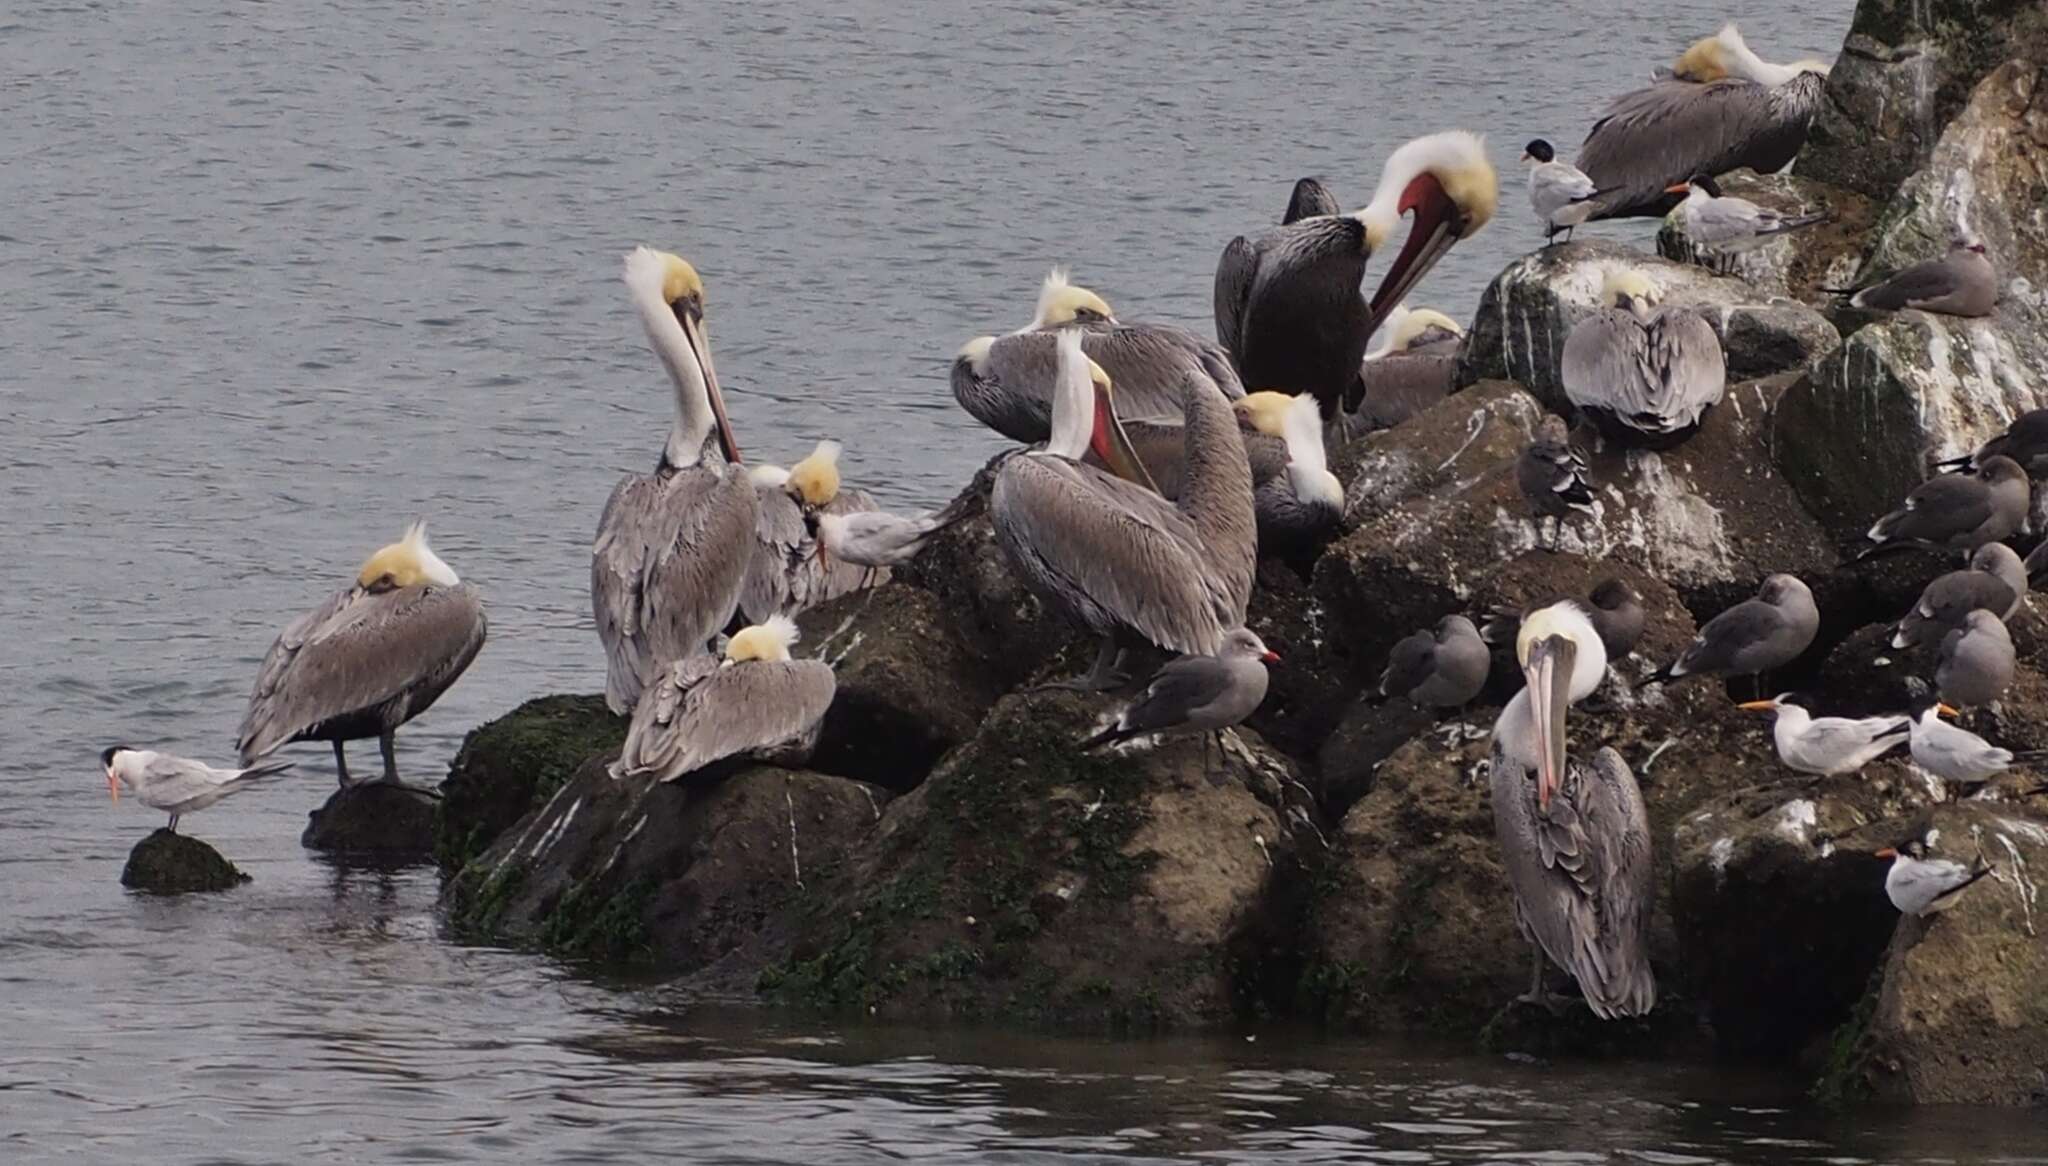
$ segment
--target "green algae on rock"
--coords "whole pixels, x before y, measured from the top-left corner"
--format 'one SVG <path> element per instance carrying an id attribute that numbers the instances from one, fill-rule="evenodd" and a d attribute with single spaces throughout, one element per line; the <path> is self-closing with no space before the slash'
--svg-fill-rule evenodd
<path id="1" fill-rule="evenodd" d="M 590 758 L 614 756 L 623 742 L 628 719 L 610 713 L 601 696 L 556 695 L 538 698 L 468 733 L 440 789 L 443 796 L 437 813 L 434 858 L 445 873 L 454 874 L 487 848 L 505 830 L 544 803 Z"/>
<path id="2" fill-rule="evenodd" d="M 133 848 L 121 874 L 121 885 L 137 890 L 167 894 L 226 890 L 250 881 L 250 876 L 242 872 L 210 845 L 195 838 L 160 827 L 147 836 Z"/>

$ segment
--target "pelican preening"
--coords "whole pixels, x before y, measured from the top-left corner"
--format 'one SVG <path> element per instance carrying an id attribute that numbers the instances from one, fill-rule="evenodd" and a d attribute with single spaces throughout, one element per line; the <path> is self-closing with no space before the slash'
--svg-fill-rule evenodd
<path id="1" fill-rule="evenodd" d="M 1771 699 L 1746 702 L 1737 707 L 1747 711 L 1775 712 L 1773 736 L 1778 757 L 1785 766 L 1798 772 L 1820 776 L 1853 773 L 1895 749 L 1908 745 L 1912 721 L 1906 716 L 1838 717 L 1813 717 L 1808 698 L 1787 692 Z"/>
<path id="2" fill-rule="evenodd" d="M 1590 130 L 1578 154 L 1578 166 L 1597 186 L 1614 191 L 1601 197 L 1595 218 L 1665 215 L 1677 201 L 1670 188 L 1697 173 L 1717 176 L 1744 166 L 1763 174 L 1778 171 L 1793 160 L 1819 107 L 1828 65 L 1808 59 L 1785 67 L 1764 62 L 1748 49 L 1733 23 L 1714 36 L 1697 41 L 1678 60 L 1673 77 L 1615 99 Z"/>
<path id="3" fill-rule="evenodd" d="M 1120 637 L 1136 636 L 1171 652 L 1215 656 L 1228 632 L 1243 625 L 1255 567 L 1256 527 L 1250 471 L 1232 408 L 1213 382 L 1191 365 L 1182 372 L 1185 480 L 1175 503 L 1132 481 L 1140 471 L 1113 406 L 1111 382 L 1091 380 L 1077 330 L 1059 333 L 1057 389 L 1048 444 L 1007 459 L 994 477 L 989 506 L 995 536 L 1029 587 L 1100 641 L 1098 657 L 1088 676 L 1064 686 L 1101 689 L 1115 683 Z M 1081 463 L 1080 455 L 1091 448 L 1124 477 Z"/>
<path id="4" fill-rule="evenodd" d="M 2028 589 L 2027 571 L 2018 555 L 2004 543 L 1987 543 L 1974 551 L 1967 569 L 1946 573 L 1929 583 L 1908 613 L 1895 624 L 1890 642 L 1893 648 L 1907 649 L 1940 639 L 1949 630 L 1962 626 L 1969 612 L 1982 608 L 2008 620 L 2017 610 Z"/>
<path id="5" fill-rule="evenodd" d="M 1668 188 L 1670 192 L 1686 195 L 1675 211 L 1686 238 L 1696 250 L 1724 261 L 1732 256 L 1760 248 L 1793 231 L 1830 221 L 1826 212 L 1788 217 L 1745 199 L 1724 195 L 1712 176 L 1701 173 Z"/>
<path id="6" fill-rule="evenodd" d="M 728 757 L 743 756 L 794 765 L 807 760 L 837 688 L 832 666 L 818 659 L 792 660 L 789 649 L 799 636 L 794 621 L 779 615 L 737 632 L 728 642 L 723 660 L 701 654 L 670 664 L 643 695 L 633 715 L 620 758 L 609 768 L 613 777 L 647 777 L 671 782 Z"/>
<path id="7" fill-rule="evenodd" d="M 1343 520 L 1344 487 L 1327 468 L 1322 422 L 1315 399 L 1307 394 L 1295 396 L 1265 391 L 1247 395 L 1233 405 L 1257 433 L 1283 441 L 1287 461 L 1285 474 L 1261 480 L 1255 467 L 1253 473 L 1259 552 L 1264 557 L 1312 553 L 1334 533 Z"/>
<path id="8" fill-rule="evenodd" d="M 294 768 L 294 761 L 270 760 L 238 769 L 214 768 L 203 763 L 154 750 L 139 750 L 129 746 L 113 746 L 100 754 L 112 801 L 118 805 L 122 788 L 128 789 L 144 804 L 169 814 L 168 830 L 175 834 L 180 816 L 211 806 L 223 798 Z"/>
<path id="9" fill-rule="evenodd" d="M 1239 627 L 1226 634 L 1216 655 L 1186 655 L 1167 663 L 1154 674 L 1142 695 L 1128 707 L 1109 726 L 1079 743 L 1083 750 L 1151 734 L 1203 734 L 1205 763 L 1209 736 L 1214 736 L 1221 752 L 1223 732 L 1249 717 L 1264 699 L 1269 683 L 1266 665 L 1281 660 L 1250 629 Z"/>
<path id="10" fill-rule="evenodd" d="M 1341 207 L 1334 195 L 1320 179 L 1315 177 L 1305 177 L 1297 181 L 1281 220 L 1281 225 L 1288 225 L 1306 218 L 1341 214 Z"/>
<path id="11" fill-rule="evenodd" d="M 1712 617 L 1675 661 L 1638 683 L 1637 688 L 1651 683 L 1674 681 L 1691 675 L 1756 676 L 1793 662 L 1813 643 L 1821 621 L 1812 593 L 1805 583 L 1790 574 L 1775 574 L 1765 579 L 1756 597 L 1744 601 Z"/>
<path id="12" fill-rule="evenodd" d="M 1961 626 L 1943 636 L 1936 663 L 1935 690 L 1944 703 L 1960 707 L 1988 705 L 1998 700 L 2013 681 L 2015 668 L 2015 649 L 2005 625 L 1995 613 L 1981 609 L 1967 613 Z"/>
<path id="13" fill-rule="evenodd" d="M 705 334 L 703 284 L 694 268 L 677 256 L 640 247 L 625 256 L 624 279 L 651 344 L 670 376 L 678 415 L 653 473 L 628 475 L 613 489 L 601 517 L 592 550 L 591 595 L 596 626 L 607 655 L 606 700 L 616 714 L 633 711 L 645 686 L 671 663 L 709 650 L 710 640 L 731 622 L 747 574 L 758 512 L 755 490 L 741 466 Z M 723 457 L 707 457 L 705 448 L 714 431 Z"/>
<path id="14" fill-rule="evenodd" d="M 1520 929 L 1535 947 L 1529 1001 L 1549 1004 L 1542 985 L 1544 956 L 1573 975 L 1588 1006 L 1602 1019 L 1647 1014 L 1655 1003 L 1656 989 L 1646 947 L 1655 876 L 1647 812 L 1634 776 L 1616 751 L 1601 747 L 1588 765 L 1569 758 L 1566 739 L 1567 708 L 1596 690 L 1606 671 L 1606 650 L 1586 611 L 1567 600 L 1535 611 L 1523 620 L 1517 638 L 1517 653 L 1527 684 L 1508 704 L 1494 725 L 1490 769 L 1491 800 L 1496 831 Z"/>
<path id="15" fill-rule="evenodd" d="M 1996 869 L 1988 863 L 1971 866 L 1945 859 L 1929 859 L 1919 842 L 1912 842 L 1902 849 L 1887 847 L 1874 852 L 1876 857 L 1893 859 L 1885 881 L 1886 896 L 1901 913 L 1923 917 L 1948 909 L 1965 889 Z"/>
<path id="16" fill-rule="evenodd" d="M 1297 220 L 1262 234 L 1255 242 L 1240 235 L 1227 246 L 1216 270 L 1214 302 L 1218 338 L 1233 356 L 1243 384 L 1315 396 L 1326 420 L 1334 416 L 1355 383 L 1370 334 L 1453 244 L 1485 227 L 1497 206 L 1498 182 L 1479 137 L 1460 130 L 1417 138 L 1396 149 L 1383 166 L 1380 183 L 1368 205 L 1354 214 L 1326 214 Z M 1415 215 L 1408 238 L 1369 302 L 1359 292 L 1369 257 L 1389 240 L 1401 214 Z"/>
<path id="17" fill-rule="evenodd" d="M 1924 481 L 1910 492 L 1900 507 L 1879 518 L 1865 535 L 1873 544 L 1858 557 L 1865 558 L 1896 547 L 1917 545 L 1956 548 L 1973 552 L 1983 545 L 2009 538 L 2024 526 L 2030 502 L 2030 482 L 2025 470 L 2009 457 L 1995 454 L 1985 459 L 1974 474 L 1942 474 Z"/>
<path id="18" fill-rule="evenodd" d="M 1366 353 L 1362 361 L 1356 385 L 1343 402 L 1347 420 L 1356 419 L 1367 433 L 1395 426 L 1448 396 L 1456 385 L 1458 354 L 1465 330 L 1445 313 L 1429 308 L 1410 309 L 1398 302 L 1384 321 L 1382 346 Z"/>
<path id="19" fill-rule="evenodd" d="M 837 465 L 842 443 L 826 440 L 818 442 L 813 452 L 787 470 L 771 465 L 757 465 L 747 473 L 758 499 L 755 539 L 741 592 L 737 618 L 758 624 L 777 614 L 793 615 L 877 581 L 875 568 L 820 556 L 808 515 L 850 516 L 879 510 L 873 498 L 862 490 L 843 490 Z"/>
<path id="20" fill-rule="evenodd" d="M 1491 665 L 1491 651 L 1469 618 L 1455 614 L 1442 617 L 1430 631 L 1416 631 L 1395 644 L 1376 690 L 1381 699 L 1404 699 L 1421 708 L 1458 708 L 1470 703 L 1484 688 Z"/>
<path id="21" fill-rule="evenodd" d="M 1537 516 L 1540 540 L 1542 519 L 1552 519 L 1551 534 L 1547 549 L 1555 550 L 1561 526 L 1565 516 L 1575 511 L 1589 515 L 1595 513 L 1587 466 L 1582 455 L 1569 444 L 1569 432 L 1563 419 L 1553 414 L 1544 417 L 1516 461 L 1517 485 Z"/>
<path id="22" fill-rule="evenodd" d="M 413 522 L 399 541 L 379 549 L 364 562 L 354 581 L 287 625 L 263 659 L 238 737 L 241 764 L 249 766 L 284 744 L 301 741 L 331 741 L 341 786 L 351 784 L 344 753 L 344 742 L 374 737 L 380 742 L 384 782 L 398 784 L 394 731 L 424 711 L 462 675 L 486 641 L 486 619 L 480 595 L 431 550 L 423 522 Z"/>
<path id="23" fill-rule="evenodd" d="M 1599 307 L 1568 333 L 1560 358 L 1560 375 L 1568 400 L 1608 438 L 1625 444 L 1660 450 L 1674 447 L 1696 432 L 1706 411 L 1723 399 L 1726 387 L 1726 362 L 1720 340 L 1709 323 L 1692 310 L 1678 306 L 1654 307 L 1656 292 L 1642 272 L 1618 267 L 1605 273 Z"/>
<path id="24" fill-rule="evenodd" d="M 1521 160 L 1529 164 L 1529 197 L 1532 208 L 1543 227 L 1547 244 L 1561 231 L 1568 243 L 1576 226 L 1586 221 L 1599 209 L 1597 198 L 1611 192 L 1612 188 L 1602 189 L 1575 166 L 1556 159 L 1554 147 L 1547 141 L 1539 138 L 1528 143 Z"/>
<path id="25" fill-rule="evenodd" d="M 1193 365 L 1214 381 L 1227 398 L 1244 394 L 1228 355 L 1219 346 L 1172 325 L 1119 323 L 1099 295 L 1070 283 L 1065 269 L 1055 267 L 1044 282 L 1032 322 L 1009 335 L 976 337 L 961 348 L 950 370 L 954 397 L 972 417 L 1014 441 L 1035 445 L 1049 439 L 1057 369 L 1056 334 L 1072 327 L 1084 331 L 1083 352 L 1114 380 L 1123 421 L 1179 424 L 1181 371 Z"/>
<path id="26" fill-rule="evenodd" d="M 1998 298 L 1997 272 L 1985 253 L 1984 245 L 1971 237 L 1958 236 L 1943 257 L 1914 264 L 1878 283 L 1861 289 L 1829 288 L 1821 290 L 1850 295 L 1852 307 L 1891 311 L 1911 309 L 1969 318 L 1989 316 L 1994 312 Z"/>
<path id="27" fill-rule="evenodd" d="M 1609 577 L 1595 586 L 1589 594 L 1583 608 L 1601 640 L 1609 662 L 1632 655 L 1646 627 L 1646 613 L 1636 591 L 1619 578 Z M 1496 607 L 1489 611 L 1481 635 L 1488 644 L 1513 644 L 1519 635 L 1522 614 L 1512 607 Z"/>

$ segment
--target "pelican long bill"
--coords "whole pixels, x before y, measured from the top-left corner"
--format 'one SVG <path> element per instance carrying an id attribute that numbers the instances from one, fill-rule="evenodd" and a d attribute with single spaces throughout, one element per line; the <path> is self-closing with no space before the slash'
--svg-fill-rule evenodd
<path id="1" fill-rule="evenodd" d="M 1090 441 L 1091 448 L 1109 470 L 1119 477 L 1157 492 L 1157 484 L 1137 453 L 1115 409 L 1111 388 L 1106 375 L 1093 382 L 1095 418 Z"/>
<path id="2" fill-rule="evenodd" d="M 741 464 L 741 454 L 729 420 L 709 346 L 702 336 L 702 310 L 700 304 L 679 302 L 673 309 L 687 341 L 702 370 L 706 386 L 706 396 L 712 411 L 722 453 L 730 464 Z"/>
<path id="3" fill-rule="evenodd" d="M 1576 659 L 1577 645 L 1564 635 L 1550 635 L 1537 640 L 1532 646 L 1524 669 L 1539 752 L 1538 783 L 1538 806 L 1547 811 L 1551 798 L 1560 787 L 1566 762 L 1566 714 L 1570 699 L 1569 689 Z"/>

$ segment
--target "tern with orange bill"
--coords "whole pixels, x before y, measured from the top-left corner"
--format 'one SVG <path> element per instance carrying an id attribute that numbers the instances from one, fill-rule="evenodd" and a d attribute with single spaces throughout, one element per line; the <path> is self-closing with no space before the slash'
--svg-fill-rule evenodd
<path id="1" fill-rule="evenodd" d="M 294 761 L 270 760 L 240 769 L 215 767 L 164 752 L 115 745 L 101 752 L 112 803 L 118 805 L 124 787 L 144 804 L 169 814 L 168 830 L 175 834 L 181 815 L 209 807 L 228 796 L 293 769 Z"/>

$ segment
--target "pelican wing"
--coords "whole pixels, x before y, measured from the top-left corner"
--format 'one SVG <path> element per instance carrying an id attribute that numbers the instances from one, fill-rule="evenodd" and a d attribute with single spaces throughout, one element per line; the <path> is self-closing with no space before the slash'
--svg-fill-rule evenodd
<path id="1" fill-rule="evenodd" d="M 1654 887 L 1647 812 L 1632 773 L 1614 749 L 1601 748 L 1588 766 L 1574 761 L 1546 813 L 1527 795 L 1541 865 L 1550 873 L 1544 898 L 1524 905 L 1525 921 L 1551 959 L 1574 974 L 1590 1007 L 1602 1019 L 1645 1014 L 1653 1006 L 1656 992 L 1644 942 Z"/>
<path id="2" fill-rule="evenodd" d="M 757 508 L 755 527 L 755 544 L 748 557 L 748 566 L 738 605 L 739 615 L 749 623 L 759 623 L 776 614 L 788 614 L 802 610 L 804 605 L 797 602 L 798 592 L 809 593 L 812 574 L 823 573 L 807 533 L 800 504 L 780 485 L 755 485 Z"/>
<path id="3" fill-rule="evenodd" d="M 1227 245 L 1219 261 L 1215 276 L 1213 302 L 1218 341 L 1236 360 L 1242 356 L 1242 330 L 1246 311 L 1258 264 L 1257 253 L 1251 242 L 1239 235 Z"/>
<path id="4" fill-rule="evenodd" d="M 731 756 L 769 750 L 814 733 L 831 703 L 837 685 L 832 668 L 821 660 L 749 661 L 722 666 L 707 655 L 677 663 L 647 689 L 635 711 L 616 772 L 634 776 L 653 775 L 663 781 L 675 780 Z"/>
<path id="5" fill-rule="evenodd" d="M 1345 408 L 1356 412 L 1369 430 L 1387 429 L 1418 414 L 1449 395 L 1456 379 L 1458 337 L 1450 336 L 1447 351 L 1418 352 L 1415 347 L 1362 362 L 1357 387 L 1347 398 Z"/>
<path id="6" fill-rule="evenodd" d="M 1084 334 L 1083 351 L 1100 365 L 1112 380 L 1118 417 L 1125 421 L 1180 423 L 1184 415 L 1182 381 L 1189 366 L 1200 369 L 1230 399 L 1242 398 L 1244 391 L 1228 354 L 1220 347 L 1176 326 L 1148 323 L 1094 331 Z"/>
<path id="7" fill-rule="evenodd" d="M 1790 162 L 1803 142 L 1824 78 L 1810 72 L 1776 89 L 1733 77 L 1703 84 L 1674 80 L 1662 81 L 1616 98 L 1590 130 L 1578 154 L 1577 165 L 1600 189 L 1615 188 L 1601 199 L 1600 217 L 1638 213 L 1660 213 L 1670 201 L 1665 189 L 1700 171 L 1715 176 L 1745 165 L 1762 173 L 1775 172 Z"/>
<path id="8" fill-rule="evenodd" d="M 990 508 L 998 536 L 1034 587 L 1069 607 L 1081 622 L 1099 631 L 1126 625 L 1167 651 L 1214 656 L 1226 631 L 1242 623 L 1243 613 L 1204 562 L 1196 529 L 1184 514 L 1156 494 L 1089 467 L 1057 457 L 1029 453 L 1006 462 L 994 482 Z"/>
<path id="9" fill-rule="evenodd" d="M 1602 409 L 1626 419 L 1658 417 L 1653 377 L 1650 371 L 1649 339 L 1642 325 L 1631 313 L 1604 307 L 1575 325 L 1568 335 L 1560 357 L 1560 375 L 1568 398 L 1579 409 Z"/>
<path id="10" fill-rule="evenodd" d="M 1341 214 L 1341 207 L 1334 195 L 1321 180 L 1314 177 L 1306 177 L 1297 181 L 1281 221 L 1284 226 L 1306 218 Z"/>
<path id="11" fill-rule="evenodd" d="M 473 585 L 460 584 L 452 588 L 424 585 L 382 593 L 344 591 L 289 626 L 267 655 L 239 735 L 238 749 L 245 764 L 325 721 L 374 709 L 417 687 L 438 689 L 468 666 L 485 641 L 486 621 L 480 597 Z M 399 710 L 393 724 L 404 721 L 410 710 Z"/>
<path id="12" fill-rule="evenodd" d="M 1662 403 L 1660 412 L 1668 428 L 1676 429 L 1696 424 L 1707 408 L 1720 402 L 1725 393 L 1726 367 L 1720 340 L 1710 324 L 1697 313 L 1685 308 L 1671 307 L 1658 310 L 1647 328 L 1647 367 Z"/>

